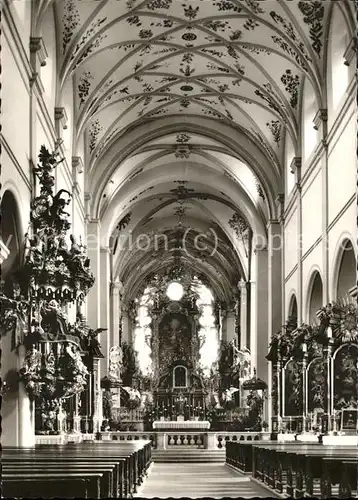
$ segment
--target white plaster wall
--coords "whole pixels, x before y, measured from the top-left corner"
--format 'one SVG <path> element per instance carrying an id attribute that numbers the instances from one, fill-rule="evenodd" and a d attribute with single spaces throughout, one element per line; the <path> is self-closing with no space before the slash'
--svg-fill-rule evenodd
<path id="1" fill-rule="evenodd" d="M 41 68 L 41 79 L 45 89 L 44 98 L 46 105 L 51 117 L 53 116 L 55 106 L 56 88 L 57 79 L 56 72 L 56 32 L 53 11 L 52 9 L 48 9 L 44 17 L 44 20 L 42 26 L 42 35 L 48 56 L 46 60 L 46 66 Z"/>
<path id="2" fill-rule="evenodd" d="M 5 36 L 2 36 L 2 64 L 6 71 L 2 76 L 2 133 L 5 139 L 21 167 L 28 176 L 29 169 L 29 158 L 30 116 L 29 95 L 26 84 L 26 75 L 24 71 L 19 72 L 18 63 L 14 58 L 9 45 Z"/>
<path id="3" fill-rule="evenodd" d="M 356 205 L 354 200 L 347 209 L 330 229 L 328 234 L 329 248 L 329 271 L 328 275 L 330 300 L 336 300 L 336 283 L 340 261 L 340 247 L 346 238 L 349 238 L 353 243 L 355 250 L 357 256 L 358 254 L 356 220 Z"/>
<path id="4" fill-rule="evenodd" d="M 316 176 L 306 184 L 302 196 L 302 254 L 304 255 L 307 250 L 312 246 L 322 233 L 322 184 L 321 171 L 316 171 Z"/>
<path id="5" fill-rule="evenodd" d="M 302 294 L 303 301 L 302 302 L 302 321 L 308 323 L 309 321 L 309 306 L 311 291 L 311 286 L 312 284 L 311 279 L 314 271 L 318 271 L 322 279 L 323 285 L 324 287 L 325 278 L 322 271 L 323 262 L 322 255 L 322 243 L 319 243 L 307 257 L 303 260 L 302 267 L 302 281 L 303 285 Z"/>
<path id="6" fill-rule="evenodd" d="M 23 45 L 26 55 L 29 56 L 29 40 L 31 33 L 31 12 L 32 6 L 36 3 L 31 1 L 25 0 L 13 0 L 9 2 L 10 6 L 10 10 L 16 27 Z"/>
<path id="7" fill-rule="evenodd" d="M 291 216 L 286 222 L 284 232 L 284 245 L 285 265 L 285 269 L 284 274 L 286 278 L 298 262 L 298 214 L 297 209 L 294 209 Z"/>
<path id="8" fill-rule="evenodd" d="M 350 198 L 355 194 L 356 188 L 356 127 L 355 118 L 352 113 L 350 119 L 343 122 L 337 133 L 337 138 L 330 143 L 329 148 L 328 169 L 329 217 L 330 224 L 333 220 L 344 207 Z"/>

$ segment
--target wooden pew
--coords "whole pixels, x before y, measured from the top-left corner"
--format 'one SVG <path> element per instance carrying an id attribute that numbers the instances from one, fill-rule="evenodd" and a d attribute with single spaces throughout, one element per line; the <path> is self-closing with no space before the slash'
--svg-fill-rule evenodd
<path id="1" fill-rule="evenodd" d="M 275 445 L 261 443 L 254 445 L 253 452 L 253 476 L 281 493 L 286 492 L 289 496 L 299 498 L 306 496 L 313 496 L 313 486 L 314 478 L 322 478 L 323 470 L 323 464 L 325 459 L 335 460 L 338 465 L 348 459 L 348 462 L 353 461 L 357 458 L 357 450 L 355 447 L 325 446 L 314 443 L 310 444 L 306 443 L 284 443 Z M 324 484 L 321 481 L 321 495 L 328 498 L 325 493 L 331 486 L 329 473 Z M 343 484 L 341 488 L 343 491 L 347 484 Z"/>
<path id="2" fill-rule="evenodd" d="M 96 472 L 86 472 L 76 473 L 68 472 L 64 473 L 60 472 L 47 473 L 46 471 L 37 473 L 21 472 L 17 471 L 15 472 L 2 472 L 2 498 L 18 497 L 33 498 L 50 498 L 54 497 L 67 498 L 73 498 L 82 488 L 79 486 L 87 482 L 87 486 L 86 491 L 81 491 L 85 494 L 85 498 L 101 498 L 100 483 L 103 474 Z M 74 486 L 73 490 L 69 489 Z"/>
<path id="3" fill-rule="evenodd" d="M 23 449 L 13 448 L 15 449 L 4 448 L 3 453 L 4 460 L 12 460 L 12 463 L 17 460 L 22 464 L 24 459 L 33 461 L 32 467 L 38 463 L 42 464 L 51 461 L 52 465 L 58 463 L 62 466 L 66 461 L 69 463 L 78 463 L 81 467 L 87 463 L 93 466 L 112 467 L 116 467 L 116 471 L 112 471 L 112 481 L 108 476 L 107 481 L 102 481 L 102 489 L 99 494 L 107 498 L 108 496 L 123 497 L 127 497 L 136 491 L 136 487 L 141 481 L 150 463 L 151 457 L 151 447 L 149 441 L 137 441 L 133 442 L 114 442 L 114 446 L 108 445 L 109 442 L 89 442 L 78 444 L 56 445 L 43 445 L 35 448 Z M 109 495 L 110 488 L 111 486 L 113 495 Z"/>
<path id="4" fill-rule="evenodd" d="M 15 455 L 3 455 L 3 466 L 10 464 L 15 467 L 16 465 L 20 466 L 24 464 L 29 464 L 33 467 L 37 465 L 42 466 L 48 464 L 52 466 L 64 467 L 69 466 L 82 467 L 85 469 L 93 469 L 103 467 L 109 467 L 112 471 L 112 477 L 108 476 L 103 483 L 102 488 L 105 492 L 110 489 L 114 498 L 119 498 L 124 496 L 124 459 L 110 458 L 100 458 L 95 456 L 83 458 L 77 455 L 73 456 L 72 455 L 64 456 L 64 454 L 58 454 L 54 455 L 48 452 L 44 453 L 38 452 L 21 454 L 21 451 Z"/>
<path id="5" fill-rule="evenodd" d="M 43 473 L 45 472 L 49 475 L 56 473 L 62 473 L 66 478 L 66 474 L 71 473 L 77 473 L 81 476 L 87 472 L 100 473 L 103 475 L 100 481 L 100 498 L 109 498 L 114 497 L 113 490 L 113 480 L 114 464 L 110 464 L 104 465 L 103 463 L 97 464 L 84 463 L 80 464 L 76 462 L 70 462 L 66 464 L 60 463 L 57 461 L 48 461 L 44 463 L 40 463 L 33 461 L 29 462 L 25 460 L 20 464 L 7 460 L 3 461 L 2 468 L 2 472 L 5 474 L 27 474 L 31 477 L 35 474 Z"/>

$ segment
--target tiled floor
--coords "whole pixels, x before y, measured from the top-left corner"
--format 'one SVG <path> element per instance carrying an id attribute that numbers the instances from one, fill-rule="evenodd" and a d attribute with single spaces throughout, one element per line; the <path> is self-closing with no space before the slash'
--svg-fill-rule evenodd
<path id="1" fill-rule="evenodd" d="M 136 496 L 144 498 L 150 498 L 157 497 L 161 498 L 172 497 L 176 498 L 183 497 L 195 498 L 202 497 L 220 498 L 224 497 L 245 498 L 257 497 L 268 498 L 272 498 L 272 496 L 268 491 L 252 482 L 248 476 L 245 476 L 233 470 L 222 463 L 156 463 L 154 462 L 150 468 L 149 475 L 140 488 Z"/>

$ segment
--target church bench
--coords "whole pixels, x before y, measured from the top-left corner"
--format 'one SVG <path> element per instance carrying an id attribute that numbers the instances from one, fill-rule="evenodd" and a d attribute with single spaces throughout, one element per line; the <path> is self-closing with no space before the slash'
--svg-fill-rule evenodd
<path id="1" fill-rule="evenodd" d="M 68 462 L 73 463 L 78 463 L 109 464 L 113 464 L 116 468 L 114 478 L 114 494 L 120 497 L 125 497 L 129 495 L 133 489 L 131 480 L 129 460 L 134 455 L 131 453 L 127 454 L 127 457 L 122 457 L 112 454 L 94 453 L 90 454 L 79 450 L 75 451 L 67 450 L 56 450 L 55 455 L 52 450 L 38 451 L 35 449 L 27 449 L 23 455 L 18 452 L 24 453 L 23 448 L 10 455 L 7 453 L 2 455 L 5 460 L 16 460 L 21 463 L 30 459 L 35 463 L 48 463 L 49 461 L 61 464 Z"/>
<path id="2" fill-rule="evenodd" d="M 29 462 L 25 460 L 21 463 L 16 463 L 6 460 L 4 460 L 2 464 L 2 473 L 11 473 L 28 474 L 30 477 L 34 474 L 45 472 L 50 475 L 53 473 L 62 473 L 65 475 L 69 472 L 81 474 L 89 472 L 97 473 L 98 472 L 104 474 L 100 482 L 100 498 L 110 498 L 118 495 L 114 495 L 113 476 L 115 465 L 99 463 L 88 463 L 79 464 L 76 462 L 60 463 L 57 461 L 50 461 L 43 463 L 33 461 Z"/>
<path id="3" fill-rule="evenodd" d="M 84 458 L 77 456 L 72 457 L 60 455 L 55 457 L 48 453 L 44 454 L 36 453 L 37 454 L 13 456 L 7 455 L 3 456 L 3 465 L 20 466 L 24 464 L 29 465 L 33 467 L 37 465 L 42 466 L 48 464 L 51 466 L 65 467 L 70 466 L 77 468 L 83 467 L 89 469 L 101 467 L 110 467 L 112 470 L 111 486 L 112 490 L 112 495 L 116 498 L 120 498 L 125 496 L 125 488 L 124 463 L 125 459 L 117 458 L 100 458 L 95 456 Z"/>
<path id="4" fill-rule="evenodd" d="M 286 493 L 292 497 L 313 496 L 313 478 L 322 478 L 323 466 L 323 459 L 328 458 L 336 460 L 338 464 L 346 459 L 357 457 L 357 451 L 354 447 L 334 446 L 325 446 L 314 444 L 307 444 L 285 443 L 274 446 L 265 444 L 259 445 L 254 444 L 253 453 L 253 476 L 281 493 L 286 489 Z"/>
<path id="5" fill-rule="evenodd" d="M 21 448 L 21 453 L 26 453 L 27 457 L 32 456 L 36 459 L 46 459 L 51 456 L 61 457 L 62 460 L 67 457 L 76 460 L 93 460 L 97 463 L 104 460 L 111 461 L 119 465 L 115 479 L 114 491 L 117 491 L 120 497 L 127 496 L 136 491 L 136 486 L 141 483 L 143 477 L 150 463 L 151 457 L 151 450 L 150 441 L 138 441 L 132 442 L 114 442 L 114 446 L 109 446 L 108 442 L 103 443 L 99 441 L 76 444 L 56 445 L 41 445 L 35 448 Z M 5 448 L 3 453 L 13 455 L 18 455 L 20 450 L 17 448 Z"/>
<path id="6" fill-rule="evenodd" d="M 101 498 L 101 487 L 100 483 L 104 473 L 96 472 L 55 472 L 47 473 L 46 471 L 40 472 L 17 472 L 2 472 L 2 497 L 9 498 L 13 497 L 36 498 L 40 497 L 45 498 L 50 498 L 54 497 L 61 498 L 72 498 L 77 495 L 77 491 L 81 490 L 85 494 L 85 498 Z M 84 491 L 83 481 L 87 481 L 87 486 Z M 72 491 L 70 487 L 74 488 Z"/>

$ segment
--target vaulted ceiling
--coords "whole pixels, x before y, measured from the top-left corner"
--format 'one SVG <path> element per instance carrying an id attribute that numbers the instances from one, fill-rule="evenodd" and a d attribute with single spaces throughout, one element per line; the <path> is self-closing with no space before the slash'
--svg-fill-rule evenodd
<path id="1" fill-rule="evenodd" d="M 203 229 L 220 228 L 221 249 L 216 260 L 191 256 L 189 265 L 198 265 L 212 275 L 222 273 L 229 289 L 241 274 L 248 277 L 249 263 L 242 240 L 229 222 L 237 212 L 254 233 L 265 235 L 267 220 L 277 217 L 275 199 L 283 190 L 283 161 L 286 141 L 290 141 L 296 152 L 300 141 L 300 101 L 304 82 L 309 81 L 318 107 L 322 103 L 321 86 L 324 76 L 324 57 L 331 4 L 325 1 L 187 0 L 58 0 L 55 4 L 58 29 L 60 84 L 63 92 L 72 84 L 75 97 L 75 139 L 85 158 L 88 191 L 92 194 L 91 209 L 93 216 L 100 218 L 107 237 L 113 241 L 119 236 L 118 223 L 127 215 L 131 232 L 138 234 L 148 231 L 152 235 L 162 229 L 170 233 L 179 225 L 174 210 L 184 201 L 186 211 L 180 223 L 198 233 Z M 173 256 L 165 251 L 138 256 L 122 250 L 115 257 L 115 271 L 127 280 L 135 272 L 160 265 L 158 258 L 166 265 Z M 185 196 L 178 191 L 178 185 L 185 190 Z"/>

